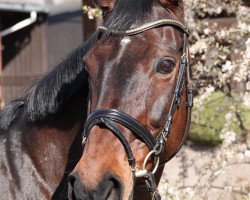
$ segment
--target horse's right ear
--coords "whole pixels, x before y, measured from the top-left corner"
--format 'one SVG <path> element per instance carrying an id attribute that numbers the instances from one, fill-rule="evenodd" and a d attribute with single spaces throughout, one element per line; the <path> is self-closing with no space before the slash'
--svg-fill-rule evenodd
<path id="1" fill-rule="evenodd" d="M 115 4 L 116 0 L 94 0 L 98 7 L 102 10 L 103 14 L 103 17 L 106 17 L 108 14 L 113 8 Z"/>

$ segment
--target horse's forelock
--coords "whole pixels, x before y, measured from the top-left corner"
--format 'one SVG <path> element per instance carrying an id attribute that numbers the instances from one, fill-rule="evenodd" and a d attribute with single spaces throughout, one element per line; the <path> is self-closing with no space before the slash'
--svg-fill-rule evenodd
<path id="1" fill-rule="evenodd" d="M 114 29 L 115 30 L 120 31 L 124 31 L 128 29 L 135 23 L 140 20 L 144 19 L 151 13 L 154 0 L 138 0 L 134 1 L 128 0 L 117 0 L 114 7 L 107 17 L 104 20 L 104 26 L 108 28 L 108 30 Z"/>

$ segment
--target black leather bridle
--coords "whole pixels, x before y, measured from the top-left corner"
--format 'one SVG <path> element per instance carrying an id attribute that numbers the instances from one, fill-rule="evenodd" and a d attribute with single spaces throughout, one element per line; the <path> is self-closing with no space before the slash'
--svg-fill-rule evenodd
<path id="1" fill-rule="evenodd" d="M 188 61 L 188 39 L 189 33 L 187 27 L 177 20 L 169 19 L 162 19 L 154 22 L 147 23 L 139 27 L 130 29 L 122 33 L 115 31 L 111 31 L 112 34 L 122 34 L 128 36 L 135 35 L 151 29 L 166 26 L 171 26 L 176 28 L 182 32 L 184 36 L 183 52 L 179 68 L 178 76 L 172 99 L 171 105 L 167 117 L 165 125 L 163 129 L 155 139 L 148 130 L 136 120 L 127 114 L 114 109 L 110 109 L 96 110 L 89 115 L 85 125 L 83 136 L 83 143 L 85 143 L 91 129 L 96 125 L 103 126 L 108 129 L 119 139 L 125 150 L 128 158 L 128 161 L 136 177 L 145 177 L 148 188 L 151 193 L 153 199 L 161 199 L 157 191 L 157 187 L 155 183 L 154 174 L 159 165 L 159 157 L 164 150 L 167 139 L 171 132 L 171 126 L 173 119 L 173 117 L 180 104 L 181 98 L 185 84 L 186 86 L 186 105 L 187 111 L 186 126 L 184 136 L 177 152 L 177 153 L 185 141 L 189 128 L 191 115 L 191 111 L 193 104 L 193 89 L 190 74 L 190 69 Z M 140 170 L 135 168 L 136 161 L 130 146 L 120 129 L 118 128 L 117 124 L 122 125 L 128 129 L 139 139 L 147 145 L 150 150 L 150 152 L 145 159 L 143 169 Z M 146 168 L 146 164 L 150 156 L 154 158 L 154 168 L 150 173 Z M 100 25 L 97 30 L 102 32 L 108 29 Z M 163 164 L 173 157 L 174 155 L 170 158 L 160 163 Z"/>

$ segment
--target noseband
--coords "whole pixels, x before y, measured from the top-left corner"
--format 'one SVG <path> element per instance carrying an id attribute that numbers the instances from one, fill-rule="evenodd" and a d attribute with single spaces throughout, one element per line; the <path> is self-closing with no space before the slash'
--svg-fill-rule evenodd
<path id="1" fill-rule="evenodd" d="M 127 114 L 114 109 L 105 109 L 92 112 L 89 116 L 85 124 L 83 136 L 83 145 L 86 141 L 90 131 L 95 125 L 103 126 L 108 129 L 119 139 L 125 150 L 128 158 L 128 161 L 131 167 L 135 177 L 146 177 L 146 184 L 149 190 L 152 194 L 153 199 L 160 199 L 155 182 L 154 174 L 157 170 L 158 166 L 165 163 L 175 155 L 161 162 L 159 158 L 165 147 L 166 142 L 170 134 L 173 117 L 180 104 L 184 86 L 186 85 L 186 97 L 187 101 L 186 104 L 187 112 L 186 125 L 184 135 L 178 150 L 175 154 L 177 153 L 185 141 L 189 128 L 191 116 L 191 111 L 193 104 L 193 90 L 190 75 L 190 69 L 188 61 L 188 39 L 189 33 L 187 27 L 177 20 L 169 19 L 162 19 L 154 22 L 147 23 L 139 27 L 130 29 L 124 32 L 115 31 L 115 30 L 110 31 L 111 34 L 131 36 L 138 34 L 151 29 L 166 26 L 171 26 L 176 28 L 182 32 L 184 36 L 183 52 L 179 68 L 178 76 L 172 99 L 171 105 L 167 116 L 165 126 L 155 139 L 150 132 L 139 122 Z M 143 169 L 136 169 L 136 161 L 130 146 L 128 142 L 117 125 L 117 123 L 127 128 L 139 139 L 147 145 L 150 151 L 144 160 Z M 147 160 L 152 157 L 153 158 L 154 164 L 152 172 L 146 169 Z M 102 32 L 108 29 L 99 25 L 98 31 Z"/>

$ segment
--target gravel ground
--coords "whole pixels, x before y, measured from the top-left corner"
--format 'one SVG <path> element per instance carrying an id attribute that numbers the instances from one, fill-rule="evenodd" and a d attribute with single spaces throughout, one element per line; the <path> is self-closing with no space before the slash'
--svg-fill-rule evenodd
<path id="1" fill-rule="evenodd" d="M 250 200 L 250 152 L 245 144 L 238 144 L 240 145 L 235 145 L 227 149 L 226 151 L 221 148 L 217 147 L 194 146 L 188 145 L 182 148 L 178 155 L 166 164 L 159 188 L 159 190 L 162 195 L 162 200 L 176 199 L 187 200 L 191 199 L 194 200 Z"/>

